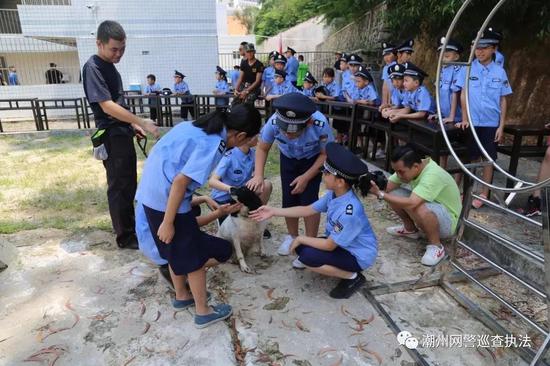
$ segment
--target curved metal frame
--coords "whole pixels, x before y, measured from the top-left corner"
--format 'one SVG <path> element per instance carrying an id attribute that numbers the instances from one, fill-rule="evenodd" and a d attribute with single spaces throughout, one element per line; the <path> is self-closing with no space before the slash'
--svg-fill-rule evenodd
<path id="1" fill-rule="evenodd" d="M 550 178 L 538 183 L 527 182 L 512 175 L 499 166 L 489 155 L 479 140 L 471 119 L 469 103 L 469 80 L 472 62 L 475 55 L 475 50 L 483 31 L 491 20 L 495 14 L 506 0 L 500 0 L 494 7 L 485 20 L 477 34 L 470 52 L 469 58 L 464 67 L 466 67 L 466 81 L 462 92 L 465 93 L 466 109 L 463 113 L 466 113 L 470 122 L 469 128 L 471 129 L 475 140 L 483 155 L 491 164 L 495 169 L 502 173 L 508 178 L 514 180 L 516 183 L 515 187 L 511 188 L 500 187 L 484 181 L 466 167 L 462 162 L 454 150 L 452 146 L 446 131 L 441 112 L 440 101 L 441 100 L 439 87 L 441 72 L 444 63 L 443 56 L 449 39 L 460 17 L 472 0 L 465 0 L 461 7 L 455 16 L 446 34 L 438 60 L 436 79 L 436 91 L 437 115 L 444 139 L 448 147 L 450 152 L 457 162 L 462 170 L 477 182 L 492 189 L 508 193 L 518 192 L 528 192 L 533 191 L 550 184 Z"/>

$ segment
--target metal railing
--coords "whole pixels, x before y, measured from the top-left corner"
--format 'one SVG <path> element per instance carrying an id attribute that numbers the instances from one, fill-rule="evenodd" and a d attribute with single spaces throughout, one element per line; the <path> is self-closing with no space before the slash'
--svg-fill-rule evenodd
<path id="1" fill-rule="evenodd" d="M 21 25 L 18 12 L 16 9 L 0 9 L 0 34 L 21 34 L 22 32 Z"/>
<path id="2" fill-rule="evenodd" d="M 48 6 L 70 6 L 71 4 L 71 0 L 21 0 L 22 5 L 41 6 L 45 5 Z"/>

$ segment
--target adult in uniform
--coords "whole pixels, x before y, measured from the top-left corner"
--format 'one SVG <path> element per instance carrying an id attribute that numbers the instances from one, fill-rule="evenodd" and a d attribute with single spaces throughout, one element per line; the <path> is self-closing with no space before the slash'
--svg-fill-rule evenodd
<path id="1" fill-rule="evenodd" d="M 260 141 L 257 147 L 254 176 L 247 184 L 248 188 L 257 191 L 262 191 L 264 182 L 264 171 L 268 153 L 273 143 L 277 140 L 280 153 L 280 167 L 283 207 L 291 207 L 311 204 L 317 200 L 321 178 L 319 171 L 326 158 L 325 149 L 326 143 L 334 140 L 332 130 L 326 118 L 321 112 L 317 111 L 315 103 L 309 98 L 299 93 L 290 93 L 277 98 L 273 103 L 275 113 L 271 116 L 262 129 L 260 135 Z M 294 238 L 298 236 L 299 219 L 295 218 L 286 218 L 286 222 L 288 233 L 278 250 L 279 255 L 290 255 L 290 246 Z M 316 236 L 318 231 L 320 215 L 314 215 L 304 218 L 307 236 Z"/>
<path id="2" fill-rule="evenodd" d="M 97 54 L 90 57 L 83 67 L 83 85 L 85 94 L 92 110 L 97 128 L 107 130 L 103 135 L 103 143 L 109 156 L 103 162 L 106 171 L 108 187 L 107 191 L 109 210 L 113 228 L 115 232 L 117 245 L 121 248 L 137 249 L 138 245 L 135 230 L 134 208 L 133 203 L 136 190 L 137 178 L 136 154 L 133 140 L 134 136 L 143 137 L 146 131 L 158 137 L 158 128 L 152 120 L 140 118 L 130 112 L 124 101 L 122 78 L 114 65 L 119 62 L 124 54 L 126 37 L 124 30 L 119 23 L 107 20 L 100 24 L 97 31 Z"/>
<path id="3" fill-rule="evenodd" d="M 316 86 L 318 82 L 317 81 L 312 74 L 309 71 L 305 74 L 303 82 L 304 81 L 302 90 L 300 92 L 304 95 L 308 97 L 315 97 L 315 86 Z"/>
<path id="4" fill-rule="evenodd" d="M 338 285 L 330 292 L 330 296 L 337 299 L 348 298 L 363 285 L 366 281 L 361 272 L 373 265 L 376 259 L 378 250 L 377 239 L 366 215 L 361 202 L 352 188 L 357 187 L 365 197 L 369 191 L 370 183 L 366 175 L 368 171 L 367 165 L 351 152 L 339 144 L 333 142 L 326 145 L 327 156 L 323 169 L 323 181 L 327 189 L 325 195 L 311 205 L 287 208 L 274 208 L 267 206 L 263 206 L 253 213 L 252 217 L 260 221 L 273 216 L 294 217 L 306 217 L 315 215 L 321 212 L 326 212 L 327 218 L 324 237 L 319 237 L 309 235 L 296 237 L 291 244 L 291 251 L 299 256 L 293 263 L 294 268 L 304 268 L 323 275 L 340 279 Z"/>
<path id="5" fill-rule="evenodd" d="M 412 57 L 412 53 L 414 52 L 413 46 L 414 48 L 414 39 L 409 39 L 405 41 L 401 44 L 401 45 L 397 47 L 396 52 L 397 50 L 397 63 L 402 64 L 404 64 L 410 61 Z"/>
<path id="6" fill-rule="evenodd" d="M 387 42 L 382 42 L 382 54 L 384 62 L 385 63 L 382 69 L 381 75 L 381 79 L 383 83 L 382 90 L 382 104 L 390 104 L 390 98 L 393 87 L 391 80 L 389 78 L 389 73 L 388 71 L 389 67 L 397 63 L 396 59 L 397 53 L 395 46 L 391 43 Z"/>
<path id="7" fill-rule="evenodd" d="M 288 79 L 288 74 L 283 70 L 275 70 L 275 81 L 271 89 L 267 95 L 265 100 L 270 101 L 277 98 L 283 95 L 291 93 L 298 92 L 298 91 L 294 86 Z"/>
<path id="8" fill-rule="evenodd" d="M 287 49 L 285 53 L 286 59 L 287 57 L 287 62 L 285 66 L 285 70 L 287 73 L 288 77 L 288 81 L 294 85 L 296 88 L 297 82 L 297 75 L 299 66 L 299 62 L 295 56 L 294 56 L 296 52 L 293 48 L 289 47 L 287 47 Z"/>
<path id="9" fill-rule="evenodd" d="M 232 252 L 232 245 L 227 241 L 201 231 L 198 227 L 208 223 L 222 216 L 240 209 L 240 204 L 222 206 L 214 212 L 208 215 L 196 217 L 191 208 L 193 193 L 206 182 L 212 171 L 225 153 L 226 149 L 248 143 L 257 135 L 261 124 L 261 116 L 257 110 L 247 104 L 233 107 L 230 113 L 220 110 L 201 117 L 192 123 L 181 123 L 169 131 L 153 148 L 145 163 L 142 176 L 136 195 L 136 199 L 143 209 L 149 230 L 149 235 L 153 237 L 159 254 L 164 259 L 168 261 L 175 292 L 175 298 L 172 303 L 174 308 L 183 309 L 195 306 L 194 322 L 196 327 L 201 328 L 229 317 L 232 312 L 231 306 L 224 304 L 208 307 L 208 294 L 206 290 L 206 269 L 228 260 Z M 185 286 L 188 279 L 190 290 Z"/>
<path id="10" fill-rule="evenodd" d="M 215 85 L 215 89 L 213 90 L 213 94 L 218 95 L 225 95 L 230 94 L 230 89 L 229 85 L 227 81 L 227 74 L 225 70 L 219 66 L 216 66 L 216 73 L 215 71 L 217 81 Z M 228 98 L 215 98 L 215 103 L 217 107 L 226 107 L 228 104 Z"/>

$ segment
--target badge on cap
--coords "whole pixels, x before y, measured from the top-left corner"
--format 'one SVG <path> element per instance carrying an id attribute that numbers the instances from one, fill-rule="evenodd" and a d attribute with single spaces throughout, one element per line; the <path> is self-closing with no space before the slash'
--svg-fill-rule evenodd
<path id="1" fill-rule="evenodd" d="M 348 204 L 346 207 L 346 215 L 352 215 L 353 213 L 353 206 L 352 204 Z"/>
<path id="2" fill-rule="evenodd" d="M 291 118 L 295 118 L 296 117 L 296 113 L 290 110 L 285 113 L 287 117 Z"/>

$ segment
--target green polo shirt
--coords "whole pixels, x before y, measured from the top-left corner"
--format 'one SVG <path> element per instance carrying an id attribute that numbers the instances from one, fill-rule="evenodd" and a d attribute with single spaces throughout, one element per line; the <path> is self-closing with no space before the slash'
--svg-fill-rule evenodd
<path id="1" fill-rule="evenodd" d="M 446 208 L 450 215 L 452 220 L 452 230 L 456 230 L 459 216 L 462 208 L 462 204 L 458 187 L 455 181 L 451 175 L 429 158 L 422 161 L 426 164 L 420 175 L 408 184 L 413 188 L 412 192 L 427 202 L 434 202 L 442 205 Z M 403 183 L 395 173 L 388 179 L 395 184 L 401 184 Z"/>

